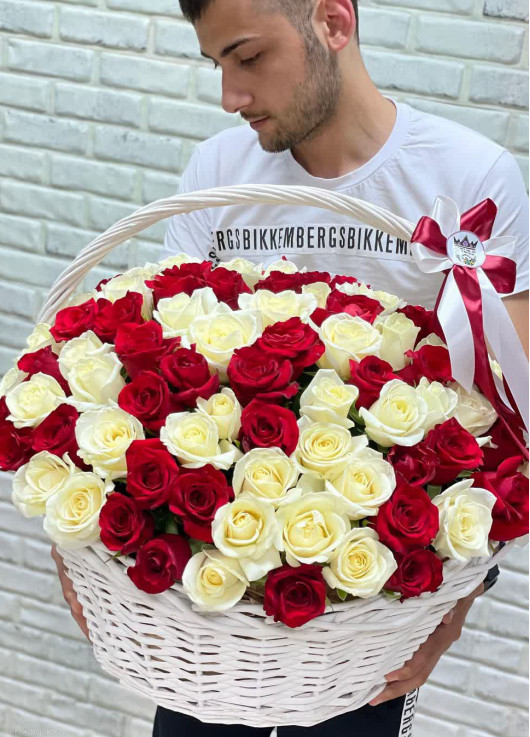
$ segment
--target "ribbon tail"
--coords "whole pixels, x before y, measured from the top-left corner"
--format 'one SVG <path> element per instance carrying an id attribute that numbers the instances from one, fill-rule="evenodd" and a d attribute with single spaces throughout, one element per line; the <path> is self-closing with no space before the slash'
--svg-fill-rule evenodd
<path id="1" fill-rule="evenodd" d="M 447 276 L 437 310 L 437 316 L 447 342 L 451 363 L 453 378 L 469 393 L 473 387 L 475 371 L 474 338 L 467 310 L 461 294 L 454 277 L 453 270 Z"/>
<path id="2" fill-rule="evenodd" d="M 487 276 L 482 269 L 478 269 L 478 277 L 482 293 L 485 335 L 501 368 L 510 393 L 516 406 L 512 408 L 518 412 L 526 428 L 529 429 L 529 368 L 525 353 L 507 310 Z M 502 392 L 505 403 L 509 407 L 510 403 L 507 399 L 506 392 Z"/>

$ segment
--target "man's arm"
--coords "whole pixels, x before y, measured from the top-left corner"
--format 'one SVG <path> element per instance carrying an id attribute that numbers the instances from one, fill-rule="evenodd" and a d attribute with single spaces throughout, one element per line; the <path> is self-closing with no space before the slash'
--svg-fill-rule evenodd
<path id="1" fill-rule="evenodd" d="M 527 356 L 528 358 L 529 350 L 529 290 L 505 298 L 504 303 L 507 310 L 511 318 Z"/>
<path id="2" fill-rule="evenodd" d="M 208 261 L 211 248 L 211 219 L 210 210 L 199 210 L 189 213 L 176 215 L 170 219 L 165 239 L 161 258 L 166 258 L 181 253 Z M 197 147 L 190 160 L 181 178 L 178 194 L 183 194 L 217 186 L 212 178 L 208 182 L 209 172 L 204 170 L 199 147 Z"/>

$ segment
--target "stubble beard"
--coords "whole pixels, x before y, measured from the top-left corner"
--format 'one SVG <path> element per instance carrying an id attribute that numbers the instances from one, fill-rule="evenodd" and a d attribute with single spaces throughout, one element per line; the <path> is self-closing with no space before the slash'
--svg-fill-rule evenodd
<path id="1" fill-rule="evenodd" d="M 296 87 L 292 100 L 286 112 L 276 119 L 277 127 L 270 136 L 260 135 L 259 142 L 263 150 L 272 153 L 279 153 L 293 148 L 303 142 L 313 139 L 334 116 L 338 106 L 342 80 L 336 55 L 328 53 L 315 35 L 306 44 L 306 74 L 302 83 Z"/>

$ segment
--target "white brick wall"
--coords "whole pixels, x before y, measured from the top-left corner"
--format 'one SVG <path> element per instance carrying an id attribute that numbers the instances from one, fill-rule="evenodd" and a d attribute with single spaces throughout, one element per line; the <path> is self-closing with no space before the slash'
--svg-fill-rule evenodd
<path id="1" fill-rule="evenodd" d="M 219 74 L 201 59 L 193 30 L 180 17 L 177 0 L 0 0 L 0 345 L 0 376 L 8 369 L 31 327 L 48 287 L 72 257 L 95 234 L 140 205 L 174 193 L 195 142 L 237 122 L 219 108 Z M 528 157 L 527 0 L 362 0 L 361 31 L 365 60 L 378 86 L 401 100 L 473 127 L 513 151 L 527 177 Z M 150 737 L 154 709 L 147 700 L 129 694 L 102 673 L 64 604 L 40 521 L 24 521 L 10 504 L 10 478 L 2 476 L 0 486 L 0 734 L 64 737 Z M 474 605 L 462 637 L 440 663 L 420 695 L 415 737 L 521 737 L 527 733 L 527 588 L 528 556 L 526 548 L 510 554 L 497 588 Z M 162 223 L 118 248 L 86 281 L 92 286 L 103 276 L 156 257 L 165 227 Z"/>

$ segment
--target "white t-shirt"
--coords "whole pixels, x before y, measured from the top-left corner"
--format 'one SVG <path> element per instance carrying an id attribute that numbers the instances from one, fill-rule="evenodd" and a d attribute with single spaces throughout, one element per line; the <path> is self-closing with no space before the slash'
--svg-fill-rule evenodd
<path id="1" fill-rule="evenodd" d="M 516 161 L 508 151 L 485 137 L 457 123 L 416 110 L 405 104 L 397 103 L 397 118 L 390 137 L 373 158 L 356 170 L 337 178 L 327 179 L 312 176 L 295 160 L 290 151 L 270 153 L 261 150 L 256 133 L 248 126 L 239 126 L 224 131 L 198 145 L 183 175 L 180 186 L 181 193 L 234 184 L 277 184 L 313 186 L 339 192 L 371 202 L 415 223 L 424 215 L 428 215 L 437 196 L 442 194 L 455 200 L 462 213 L 489 196 L 499 208 L 492 235 L 517 236 L 518 275 L 515 293 L 528 289 L 528 200 L 523 179 Z M 239 205 L 230 207 L 212 208 L 172 217 L 165 240 L 164 257 L 180 252 L 221 263 L 239 256 L 266 265 L 284 256 L 301 267 L 354 276 L 375 288 L 397 294 L 409 302 L 430 307 L 434 305 L 443 276 L 423 274 L 416 265 L 410 251 L 410 244 L 344 216 L 314 207 L 300 206 Z"/>

